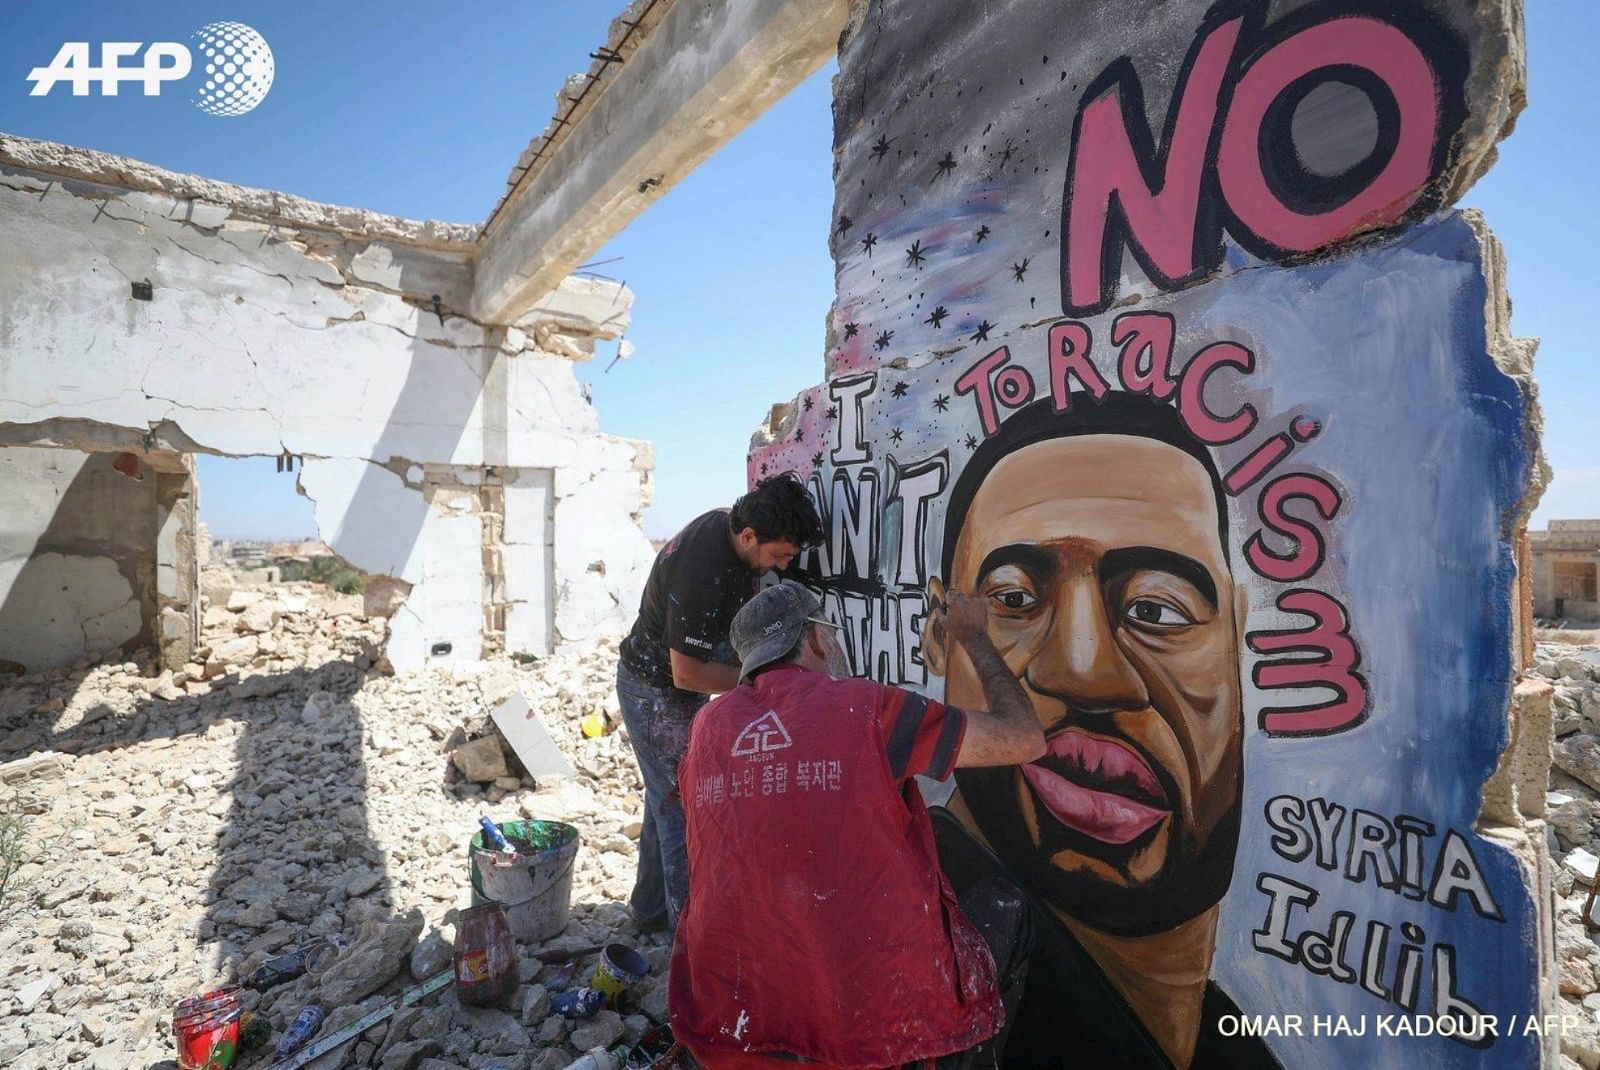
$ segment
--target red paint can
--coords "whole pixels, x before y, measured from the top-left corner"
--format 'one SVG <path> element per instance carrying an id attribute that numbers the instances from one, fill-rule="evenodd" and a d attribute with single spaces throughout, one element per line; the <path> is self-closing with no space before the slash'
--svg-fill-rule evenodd
<path id="1" fill-rule="evenodd" d="M 230 986 L 181 1001 L 174 1010 L 173 1027 L 180 1070 L 228 1070 L 232 1065 L 238 1049 L 242 1010 L 239 986 Z"/>

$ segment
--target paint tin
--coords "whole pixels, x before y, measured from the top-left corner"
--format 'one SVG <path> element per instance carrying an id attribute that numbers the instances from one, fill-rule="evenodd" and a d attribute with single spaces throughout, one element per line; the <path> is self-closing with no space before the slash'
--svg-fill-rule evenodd
<path id="1" fill-rule="evenodd" d="M 608 1004 L 614 1006 L 623 993 L 644 978 L 648 968 L 643 956 L 636 950 L 624 944 L 614 943 L 606 946 L 600 956 L 590 983 L 592 988 L 603 993 Z"/>
<path id="2" fill-rule="evenodd" d="M 227 1070 L 232 1065 L 239 1046 L 241 1017 L 240 987 L 229 986 L 181 1001 L 174 1010 L 173 1027 L 180 1070 Z"/>

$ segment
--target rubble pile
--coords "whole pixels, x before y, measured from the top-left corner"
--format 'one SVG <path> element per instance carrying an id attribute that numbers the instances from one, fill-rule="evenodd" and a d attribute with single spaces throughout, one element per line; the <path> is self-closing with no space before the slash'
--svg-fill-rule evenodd
<path id="1" fill-rule="evenodd" d="M 359 599 L 326 595 L 313 584 L 234 592 L 205 612 L 203 659 L 177 673 L 157 672 L 146 659 L 107 661 L 0 683 L 0 811 L 25 817 L 33 858 L 18 876 L 33 883 L 34 909 L 0 917 L 0 1065 L 20 1069 L 66 1065 L 126 1070 L 172 1059 L 171 1013 L 177 1001 L 249 976 L 263 962 L 313 937 L 339 935 L 348 946 L 293 981 L 245 997 L 245 1007 L 268 1017 L 275 1042 L 304 1006 L 317 1002 L 329 1015 L 318 1036 L 329 1034 L 450 963 L 453 910 L 471 904 L 466 845 L 481 813 L 502 821 L 531 817 L 568 821 L 582 832 L 568 929 L 541 945 L 519 947 L 519 989 L 504 1009 L 467 1009 L 446 989 L 311 1064 L 317 1070 L 354 1066 L 401 1070 L 551 1070 L 590 1048 L 637 1038 L 664 1014 L 667 949 L 663 937 L 634 932 L 625 902 L 635 870 L 641 786 L 623 730 L 587 738 L 579 720 L 616 724 L 614 643 L 524 664 L 497 662 L 464 670 L 388 675 L 380 650 L 385 621 L 361 618 Z M 636 991 L 640 1013 L 624 1017 L 609 1009 L 584 1022 L 549 1016 L 551 971 L 535 955 L 615 942 L 637 946 L 651 969 Z M 522 695 L 574 766 L 576 778 L 531 780 L 508 753 L 486 783 L 467 778 L 455 750 L 496 751 L 488 714 L 516 692 Z M 241 1053 L 238 1066 L 267 1065 L 271 1049 Z M 591 955 L 577 959 L 577 984 L 595 968 Z"/>
<path id="2" fill-rule="evenodd" d="M 1591 1070 L 1600 1067 L 1600 944 L 1600 902 L 1591 911 L 1592 926 L 1585 924 L 1584 910 L 1596 881 L 1600 857 L 1600 646 L 1582 646 L 1561 642 L 1539 642 L 1531 675 L 1549 681 L 1554 689 L 1552 707 L 1556 738 L 1547 803 L 1547 836 L 1550 855 L 1560 863 L 1555 876 L 1556 942 L 1560 992 L 1565 1005 L 1556 1009 L 1582 1023 L 1580 1028 L 1563 1030 L 1563 1065 L 1578 1065 Z M 1592 634 L 1581 633 L 1573 638 L 1592 641 Z"/>

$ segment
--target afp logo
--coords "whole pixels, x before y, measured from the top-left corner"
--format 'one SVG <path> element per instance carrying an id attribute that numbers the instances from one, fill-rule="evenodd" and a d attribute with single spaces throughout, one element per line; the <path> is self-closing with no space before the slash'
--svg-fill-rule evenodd
<path id="1" fill-rule="evenodd" d="M 101 96 L 117 96 L 122 83 L 140 83 L 145 96 L 160 96 L 163 85 L 188 79 L 198 62 L 188 46 L 177 42 L 100 42 L 100 64 L 95 66 L 90 42 L 65 42 L 47 67 L 34 67 L 26 79 L 32 83 L 31 96 L 46 96 L 63 81 L 71 87 L 72 96 L 88 96 L 96 85 Z M 273 83 L 276 62 L 266 40 L 252 27 L 236 21 L 210 22 L 190 36 L 202 62 L 203 82 L 196 87 L 192 102 L 203 111 L 218 116 L 241 116 L 262 103 Z"/>

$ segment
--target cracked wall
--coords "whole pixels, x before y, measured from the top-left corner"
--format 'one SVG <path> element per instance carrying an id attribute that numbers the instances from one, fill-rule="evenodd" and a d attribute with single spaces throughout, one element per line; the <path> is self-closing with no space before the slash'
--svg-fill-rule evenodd
<path id="1" fill-rule="evenodd" d="M 129 161 L 23 139 L 0 138 L 0 427 L 0 444 L 102 450 L 209 452 L 231 456 L 293 454 L 303 459 L 299 486 L 314 502 L 320 536 L 361 571 L 409 583 L 406 615 L 396 623 L 388 655 L 397 668 L 424 663 L 444 643 L 455 660 L 482 656 L 492 591 L 485 589 L 483 520 L 443 505 L 421 473 L 434 465 L 458 472 L 550 471 L 552 528 L 529 537 L 549 541 L 553 574 L 529 589 L 551 591 L 544 645 L 583 640 L 625 628 L 651 557 L 638 520 L 650 497 L 650 447 L 601 433 L 595 412 L 581 395 L 571 362 L 591 356 L 595 339 L 618 337 L 628 324 L 632 294 L 612 280 L 571 278 L 514 327 L 490 327 L 465 317 L 472 281 L 470 228 L 400 220 L 172 175 Z"/>
<path id="2" fill-rule="evenodd" d="M 79 659 L 154 640 L 157 630 L 157 490 L 155 474 L 146 464 L 135 467 L 131 476 L 114 468 L 115 455 L 46 448 L 0 447 L 0 482 L 7 504 L 0 512 L 0 663 L 12 662 L 31 672 L 72 664 Z"/>

